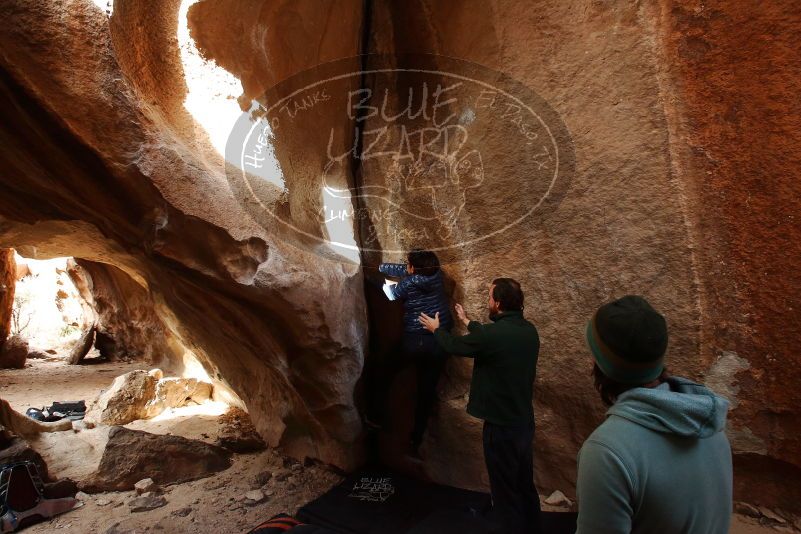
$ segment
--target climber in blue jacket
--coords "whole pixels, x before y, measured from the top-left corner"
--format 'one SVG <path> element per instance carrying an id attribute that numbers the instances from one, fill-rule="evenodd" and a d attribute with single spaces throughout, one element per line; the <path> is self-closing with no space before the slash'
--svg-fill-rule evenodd
<path id="1" fill-rule="evenodd" d="M 433 252 L 416 249 L 408 253 L 406 264 L 383 263 L 379 267 L 380 272 L 391 277 L 400 278 L 399 282 L 391 287 L 393 296 L 404 303 L 404 332 L 402 340 L 402 353 L 403 363 L 415 365 L 417 373 L 417 395 L 414 426 L 410 439 L 411 452 L 417 456 L 436 398 L 436 387 L 447 356 L 442 350 L 432 334 L 420 324 L 419 319 L 421 312 L 433 317 L 438 312 L 443 329 L 450 329 L 453 323 L 448 299 L 445 293 L 442 273 L 437 255 Z"/>

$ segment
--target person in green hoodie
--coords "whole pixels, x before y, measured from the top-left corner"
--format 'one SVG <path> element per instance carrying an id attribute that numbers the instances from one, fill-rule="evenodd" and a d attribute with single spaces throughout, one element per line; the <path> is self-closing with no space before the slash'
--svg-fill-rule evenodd
<path id="1" fill-rule="evenodd" d="M 484 456 L 490 483 L 492 507 L 486 517 L 491 531 L 507 534 L 538 534 L 540 530 L 540 503 L 533 479 L 533 450 L 534 428 L 533 393 L 540 343 L 537 328 L 523 317 L 523 293 L 518 282 L 509 278 L 497 278 L 490 284 L 488 304 L 491 324 L 483 324 L 468 319 L 460 304 L 455 307 L 458 318 L 467 327 L 468 333 L 463 336 L 452 336 L 445 328 L 441 328 L 438 313 L 433 318 L 421 313 L 420 321 L 426 329 L 432 332 L 443 351 L 450 354 L 474 358 L 473 370 L 467 412 L 477 418 L 484 420 L 483 433 Z"/>
<path id="2" fill-rule="evenodd" d="M 728 402 L 703 386 L 682 378 L 668 376 L 663 361 L 669 338 L 665 319 L 640 296 L 626 296 L 600 307 L 587 325 L 586 339 L 594 360 L 593 373 L 596 387 L 604 403 L 610 407 L 605 420 L 586 440 L 579 453 L 577 491 L 579 510 L 577 534 L 728 534 L 732 513 L 732 461 L 730 445 L 725 433 Z"/>

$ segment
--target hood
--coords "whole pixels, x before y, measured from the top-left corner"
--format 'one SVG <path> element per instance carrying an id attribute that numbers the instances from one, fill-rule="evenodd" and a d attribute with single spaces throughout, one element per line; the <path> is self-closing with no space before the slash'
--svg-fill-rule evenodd
<path id="1" fill-rule="evenodd" d="M 692 438 L 706 438 L 724 430 L 729 403 L 726 399 L 718 396 L 706 387 L 678 377 L 671 377 L 664 383 L 655 388 L 636 388 L 623 393 L 606 414 L 621 417 L 658 432 Z"/>

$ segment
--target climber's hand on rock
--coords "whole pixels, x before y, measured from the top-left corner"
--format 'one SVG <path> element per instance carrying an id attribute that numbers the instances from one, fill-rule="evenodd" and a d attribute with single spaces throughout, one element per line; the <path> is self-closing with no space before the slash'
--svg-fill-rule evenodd
<path id="1" fill-rule="evenodd" d="M 433 318 L 423 313 L 420 314 L 419 321 L 424 327 L 424 328 L 432 333 L 438 329 L 440 325 L 439 316 L 439 312 L 437 312 Z"/>
<path id="2" fill-rule="evenodd" d="M 466 327 L 469 324 L 470 320 L 466 315 L 464 308 L 461 304 L 457 303 L 455 306 L 455 310 L 458 318 Z"/>

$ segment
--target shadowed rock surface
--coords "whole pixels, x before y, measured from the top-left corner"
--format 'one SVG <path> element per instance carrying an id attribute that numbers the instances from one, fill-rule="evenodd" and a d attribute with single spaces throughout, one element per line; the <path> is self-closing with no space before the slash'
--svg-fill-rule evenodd
<path id="1" fill-rule="evenodd" d="M 137 359 L 146 361 L 157 366 L 180 369 L 183 364 L 184 350 L 170 335 L 156 312 L 151 294 L 138 282 L 128 274 L 112 265 L 84 260 L 71 260 L 68 265 L 68 274 L 83 298 L 84 316 L 94 318 L 96 335 L 95 345 L 101 356 L 113 361 Z"/>
<path id="2" fill-rule="evenodd" d="M 531 89 L 552 107 L 570 134 L 576 163 L 559 204 L 507 230 L 495 247 L 473 244 L 453 249 L 445 270 L 470 317 L 484 319 L 486 283 L 498 275 L 519 278 L 527 294 L 526 315 L 541 329 L 542 349 L 536 393 L 538 482 L 544 490 L 573 487 L 577 448 L 604 415 L 592 385 L 582 333 L 589 315 L 603 302 L 626 293 L 642 294 L 667 316 L 671 334 L 668 361 L 672 372 L 708 382 L 732 400 L 731 433 L 739 499 L 796 511 L 801 498 L 801 423 L 799 419 L 801 271 L 798 264 L 801 150 L 799 16 L 796 2 L 704 4 L 675 0 L 628 4 L 575 0 L 537 3 L 536 10 L 521 0 L 465 1 L 199 1 L 188 9 L 189 31 L 202 55 L 241 79 L 243 109 L 273 84 L 316 64 L 365 52 L 435 54 L 470 61 L 504 73 Z M 397 310 L 363 285 L 361 268 L 337 262 L 313 240 L 255 222 L 227 185 L 223 158 L 213 151 L 205 131 L 182 106 L 187 90 L 177 40 L 178 2 L 142 3 L 117 1 L 111 19 L 88 1 L 35 3 L 5 0 L 0 7 L 7 28 L 0 36 L 0 215 L 0 246 L 18 248 L 26 257 L 68 255 L 119 269 L 146 292 L 174 354 L 193 353 L 215 381 L 230 388 L 247 408 L 263 438 L 293 454 L 351 467 L 363 457 L 354 391 L 366 353 L 368 320 L 377 356 L 388 344 Z M 471 363 L 453 359 L 441 387 L 439 409 L 425 445 L 427 472 L 438 481 L 469 487 L 485 487 L 479 424 L 463 413 Z M 300 121 L 302 129 L 275 133 L 274 148 L 289 195 L 281 215 L 316 238 L 323 233 L 310 216 L 319 206 L 319 178 L 330 126 L 335 126 L 344 152 L 353 124 L 320 111 Z M 482 161 L 495 187 L 468 200 L 465 226 L 436 237 L 444 246 L 497 227 L 533 169 L 508 163 L 496 139 L 488 139 Z M 348 187 L 391 186 L 388 163 L 355 168 L 346 159 L 335 178 Z M 380 229 L 370 237 L 380 250 L 364 257 L 366 268 L 400 256 L 383 253 L 394 240 L 401 249 L 415 244 Z M 411 226 L 410 218 L 400 218 L 397 227 Z"/>
<path id="3" fill-rule="evenodd" d="M 69 256 L 114 265 L 148 290 L 158 315 L 180 353 L 190 351 L 204 366 L 211 377 L 234 392 L 234 401 L 248 407 L 260 432 L 271 445 L 281 445 L 297 456 L 313 456 L 344 467 L 353 465 L 359 455 L 356 444 L 361 428 L 352 393 L 361 367 L 366 330 L 360 271 L 355 266 L 321 262 L 318 255 L 273 239 L 269 233 L 249 221 L 227 190 L 222 159 L 212 151 L 204 134 L 180 106 L 181 100 L 145 101 L 135 84 L 145 83 L 132 61 L 159 62 L 157 86 L 183 86 L 181 69 L 161 62 L 162 56 L 177 52 L 175 40 L 144 46 L 145 55 L 114 51 L 127 49 L 143 18 L 157 20 L 178 5 L 161 2 L 156 10 L 130 3 L 131 16 L 109 22 L 105 14 L 90 2 L 36 6 L 14 1 L 0 4 L 0 15 L 10 23 L 2 39 L 2 165 L 0 241 L 31 257 Z"/>
<path id="4" fill-rule="evenodd" d="M 149 477 L 158 485 L 189 481 L 206 477 L 231 467 L 231 453 L 221 448 L 198 441 L 170 435 L 159 435 L 113 426 L 109 431 L 109 438 L 97 471 L 94 475 L 80 485 L 82 491 L 89 493 L 132 490 L 137 482 Z"/>

